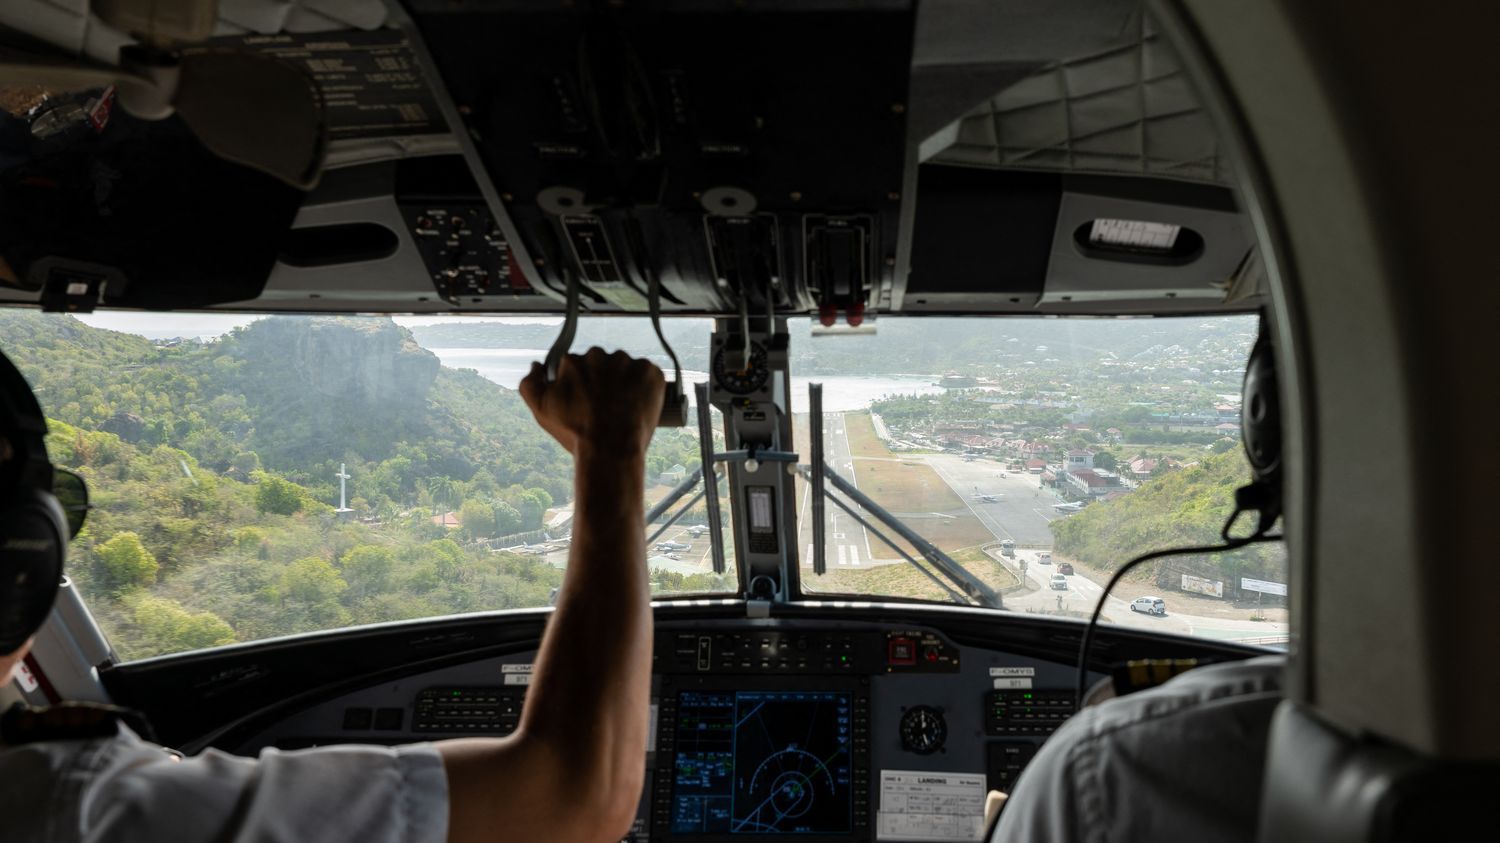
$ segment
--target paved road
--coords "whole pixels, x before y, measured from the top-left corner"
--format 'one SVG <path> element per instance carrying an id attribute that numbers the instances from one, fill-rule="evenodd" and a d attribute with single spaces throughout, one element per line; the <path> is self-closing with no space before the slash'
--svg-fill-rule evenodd
<path id="1" fill-rule="evenodd" d="M 1019 546 L 1040 545 L 1050 548 L 1053 539 L 1047 523 L 1066 516 L 1051 508 L 1061 500 L 1048 490 L 1040 488 L 1039 476 L 1004 471 L 997 462 L 981 459 L 968 462 L 956 455 L 939 454 L 922 457 L 953 489 L 997 539 L 1012 538 Z M 1254 638 L 1286 634 L 1287 624 L 1217 618 L 1176 613 L 1171 610 L 1171 594 L 1164 594 L 1169 613 L 1163 617 L 1130 611 L 1128 600 L 1112 597 L 1107 600 L 1102 618 L 1113 623 L 1187 635 L 1225 639 Z M 1050 610 L 1061 608 L 1068 611 L 1092 611 L 1103 592 L 1103 586 L 1080 574 L 1067 576 L 1068 589 L 1055 591 L 1049 585 L 1056 566 L 1038 564 L 1038 550 L 1021 549 L 1017 558 L 1027 560 L 1026 577 L 1037 591 L 1006 598 L 1006 608 Z M 999 496 L 994 502 L 973 499 L 978 494 Z"/>
<path id="2" fill-rule="evenodd" d="M 871 538 L 865 528 L 829 500 L 825 505 L 827 564 L 829 570 L 842 568 L 855 569 L 901 561 L 893 559 L 876 560 L 872 558 Z M 841 477 L 858 487 L 844 416 L 840 413 L 825 413 L 824 461 Z M 797 489 L 799 508 L 799 559 L 802 567 L 812 568 L 813 550 L 809 485 L 804 481 L 799 481 Z M 894 556 L 890 550 L 881 544 L 882 556 Z M 862 509 L 856 508 L 863 518 L 871 518 Z"/>
<path id="3" fill-rule="evenodd" d="M 1287 634 L 1288 626 L 1284 623 L 1229 619 L 1180 613 L 1172 611 L 1173 595 L 1169 592 L 1161 595 L 1169 611 L 1164 617 L 1130 611 L 1130 601 L 1116 597 L 1108 598 L 1101 618 L 1112 623 L 1164 632 L 1220 639 L 1240 639 L 1269 637 Z M 1060 596 L 1064 610 L 1092 612 L 1103 592 L 1102 585 L 1081 574 L 1066 576 L 1069 587 L 1065 590 L 1053 590 L 1050 586 L 1051 577 L 1056 573 L 1056 566 L 1039 564 L 1037 551 L 1018 551 L 1017 559 L 1027 561 L 1026 578 L 1038 590 L 1029 594 L 1011 596 L 1006 599 L 1006 608 L 1019 610 L 1034 609 L 1056 610 Z"/>
<path id="4" fill-rule="evenodd" d="M 922 457 L 969 507 L 984 525 L 998 538 L 1009 538 L 1021 545 L 1051 545 L 1053 538 L 1047 522 L 1061 516 L 1052 507 L 1061 501 L 1049 490 L 1040 488 L 1039 476 L 1005 471 L 999 462 L 983 459 L 967 462 L 957 455 L 938 454 Z M 980 500 L 979 495 L 997 495 L 994 501 Z"/>

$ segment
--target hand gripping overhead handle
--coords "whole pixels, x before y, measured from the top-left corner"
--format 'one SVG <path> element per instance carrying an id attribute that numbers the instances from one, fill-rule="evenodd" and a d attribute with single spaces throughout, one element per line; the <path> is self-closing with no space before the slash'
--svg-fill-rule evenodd
<path id="1" fill-rule="evenodd" d="M 651 319 L 659 339 L 674 363 L 675 379 L 667 383 L 656 427 L 684 427 L 687 422 L 687 399 L 681 388 L 682 382 L 681 368 L 675 353 L 667 343 L 661 330 L 659 320 L 659 298 L 654 278 L 651 287 Z M 547 354 L 544 364 L 546 379 L 549 384 L 556 382 L 560 365 L 572 344 L 576 335 L 578 317 L 580 306 L 578 277 L 571 267 L 565 267 L 566 291 L 565 319 L 561 332 Z"/>

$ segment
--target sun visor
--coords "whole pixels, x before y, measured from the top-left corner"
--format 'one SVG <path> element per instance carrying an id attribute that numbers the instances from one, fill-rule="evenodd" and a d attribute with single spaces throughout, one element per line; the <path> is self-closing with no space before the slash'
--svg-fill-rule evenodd
<path id="1" fill-rule="evenodd" d="M 38 295 L 45 308 L 86 311 L 97 304 L 147 309 L 192 308 L 253 299 L 260 294 L 304 194 L 271 177 L 210 154 L 177 117 L 156 121 L 139 121 L 113 106 L 108 90 L 48 98 L 44 114 L 32 109 L 9 109 L 0 114 L 0 252 L 9 268 L 0 284 Z"/>

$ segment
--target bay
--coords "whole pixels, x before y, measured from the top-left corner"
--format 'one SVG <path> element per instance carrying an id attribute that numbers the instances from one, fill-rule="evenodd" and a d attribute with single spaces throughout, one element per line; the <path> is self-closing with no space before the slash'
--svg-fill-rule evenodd
<path id="1" fill-rule="evenodd" d="M 936 378 L 908 375 L 826 376 L 806 377 L 793 375 L 792 380 L 793 412 L 805 412 L 807 408 L 807 386 L 810 381 L 823 384 L 823 404 L 826 412 L 846 412 L 867 409 L 874 400 L 893 395 L 935 394 L 944 391 L 933 383 Z M 506 388 L 514 389 L 530 370 L 532 363 L 543 360 L 548 352 L 544 349 L 471 348 L 429 348 L 446 367 L 474 369 L 482 376 Z M 690 384 L 707 380 L 707 372 L 684 369 L 683 375 Z"/>

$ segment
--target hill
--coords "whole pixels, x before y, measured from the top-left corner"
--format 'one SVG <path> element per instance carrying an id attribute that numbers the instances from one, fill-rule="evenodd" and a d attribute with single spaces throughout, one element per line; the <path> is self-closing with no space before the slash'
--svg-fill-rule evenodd
<path id="1" fill-rule="evenodd" d="M 55 464 L 76 470 L 88 480 L 95 508 L 71 549 L 68 570 L 117 649 L 126 659 L 344 625 L 489 609 L 545 605 L 562 572 L 536 559 L 491 550 L 482 540 L 541 527 L 546 509 L 571 495 L 571 458 L 535 425 L 519 396 L 468 371 L 448 370 L 389 319 L 270 317 L 209 343 L 155 344 L 141 337 L 89 327 L 69 316 L 0 310 L 5 351 L 30 380 L 49 418 L 48 450 Z M 335 473 L 343 462 L 352 476 L 351 513 L 338 517 Z M 446 510 L 461 512 L 460 528 L 435 525 L 432 514 Z"/>
<path id="2" fill-rule="evenodd" d="M 342 462 L 356 478 L 355 491 L 370 507 L 413 502 L 429 477 L 472 483 L 482 465 L 485 485 L 541 487 L 556 501 L 571 497 L 570 459 L 535 423 L 517 394 L 468 372 L 445 369 L 402 328 L 385 318 L 271 317 L 237 329 L 216 342 L 158 346 L 138 336 L 88 327 L 72 317 L 0 310 L 5 351 L 27 375 L 49 415 L 83 430 L 110 432 L 142 448 L 165 444 L 188 452 L 207 469 L 243 479 L 256 468 L 267 468 L 311 489 L 324 501 L 337 501 L 336 473 Z"/>
<path id="3" fill-rule="evenodd" d="M 1142 483 L 1138 489 L 1111 501 L 1092 504 L 1076 514 L 1052 522 L 1056 553 L 1106 571 L 1113 571 L 1133 557 L 1149 550 L 1218 543 L 1222 526 L 1233 509 L 1234 490 L 1251 476 L 1244 456 L 1238 449 L 1205 458 L 1199 463 Z M 1286 583 L 1286 556 L 1280 545 L 1257 545 L 1230 553 L 1178 558 L 1155 566 L 1154 570 L 1182 571 L 1225 581 L 1226 588 L 1243 576 Z"/>

